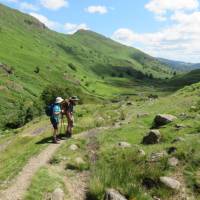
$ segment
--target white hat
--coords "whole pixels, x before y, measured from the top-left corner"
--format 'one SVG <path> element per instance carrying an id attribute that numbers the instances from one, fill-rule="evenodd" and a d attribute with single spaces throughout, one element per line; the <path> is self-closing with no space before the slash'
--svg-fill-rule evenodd
<path id="1" fill-rule="evenodd" d="M 62 103 L 64 101 L 61 97 L 57 97 L 56 100 L 55 104 L 56 103 Z"/>

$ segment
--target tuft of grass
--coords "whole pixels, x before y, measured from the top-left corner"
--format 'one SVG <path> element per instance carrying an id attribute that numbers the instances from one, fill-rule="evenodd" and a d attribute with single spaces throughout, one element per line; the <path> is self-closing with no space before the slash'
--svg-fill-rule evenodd
<path id="1" fill-rule="evenodd" d="M 52 171 L 45 167 L 43 167 L 35 174 L 32 180 L 32 182 L 30 186 L 25 195 L 24 200 L 33 200 L 37 199 L 38 200 L 49 199 L 51 198 L 51 194 L 56 188 L 60 188 L 64 191 L 66 192 L 64 186 L 63 179 L 62 181 L 62 176 L 53 171 Z"/>

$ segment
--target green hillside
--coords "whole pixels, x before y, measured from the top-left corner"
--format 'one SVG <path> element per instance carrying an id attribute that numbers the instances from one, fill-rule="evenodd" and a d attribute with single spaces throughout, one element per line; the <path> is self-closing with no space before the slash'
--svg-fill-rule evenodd
<path id="1" fill-rule="evenodd" d="M 153 78 L 161 78 L 171 77 L 171 71 L 164 65 L 155 59 L 143 53 L 136 49 L 124 46 L 96 33 L 89 31 L 79 31 L 73 35 L 67 35 L 58 33 L 50 30 L 37 20 L 30 16 L 4 6 L 0 4 L 0 78 L 0 98 L 1 108 L 0 112 L 1 126 L 16 120 L 24 113 L 17 113 L 25 104 L 25 113 L 30 112 L 34 101 L 38 105 L 38 100 L 42 92 L 47 85 L 58 85 L 61 87 L 67 87 L 74 91 L 77 95 L 86 94 L 84 97 L 89 95 L 106 98 L 111 98 L 116 95 L 123 94 L 133 94 L 137 91 L 149 91 L 149 86 L 157 83 Z M 39 109 L 32 111 L 35 115 L 39 115 Z"/>

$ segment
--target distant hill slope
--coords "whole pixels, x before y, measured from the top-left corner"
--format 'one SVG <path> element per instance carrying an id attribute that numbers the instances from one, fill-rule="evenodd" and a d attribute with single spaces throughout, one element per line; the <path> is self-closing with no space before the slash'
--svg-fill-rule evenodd
<path id="1" fill-rule="evenodd" d="M 168 65 L 171 69 L 179 71 L 187 71 L 185 72 L 197 69 L 200 69 L 200 63 L 195 63 L 197 64 L 192 63 L 188 63 L 179 61 L 175 61 L 161 58 L 158 58 L 159 61 L 164 64 Z"/>
<path id="2" fill-rule="evenodd" d="M 36 19 L 28 15 L 12 9 L 0 4 L 0 100 L 0 127 L 11 121 L 18 120 L 22 114 L 18 112 L 24 107 L 27 115 L 32 112 L 33 103 L 39 99 L 42 92 L 47 85 L 56 85 L 71 88 L 74 93 L 78 95 L 84 94 L 99 97 L 109 98 L 121 94 L 132 94 L 136 92 L 144 92 L 154 89 L 155 82 L 154 78 L 164 79 L 172 77 L 173 72 L 167 65 L 162 63 L 156 59 L 136 49 L 122 45 L 112 40 L 94 32 L 81 30 L 72 35 L 61 34 L 50 30 L 43 24 Z"/>
<path id="3" fill-rule="evenodd" d="M 182 88 L 184 86 L 192 85 L 192 84 L 200 82 L 200 69 L 195 69 L 197 70 L 193 70 L 187 73 L 180 75 L 177 76 L 173 78 L 169 81 L 169 85 L 171 85 L 177 88 Z"/>

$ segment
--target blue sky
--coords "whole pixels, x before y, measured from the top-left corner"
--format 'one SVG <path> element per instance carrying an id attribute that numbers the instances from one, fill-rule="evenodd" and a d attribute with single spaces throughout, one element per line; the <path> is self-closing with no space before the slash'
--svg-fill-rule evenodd
<path id="1" fill-rule="evenodd" d="M 79 29 L 89 29 L 107 36 L 121 43 L 141 49 L 149 54 L 154 56 L 190 62 L 200 62 L 200 39 L 198 35 L 200 35 L 200 17 L 199 0 L 0 0 L 0 2 L 10 7 L 18 9 L 37 18 L 50 28 L 59 32 L 72 34 Z"/>

